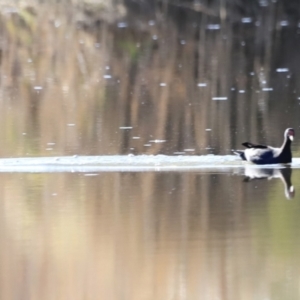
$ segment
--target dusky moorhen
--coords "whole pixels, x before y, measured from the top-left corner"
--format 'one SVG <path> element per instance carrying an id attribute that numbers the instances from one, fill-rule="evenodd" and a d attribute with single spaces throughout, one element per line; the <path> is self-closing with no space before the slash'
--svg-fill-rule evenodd
<path id="1" fill-rule="evenodd" d="M 291 142 L 293 141 L 295 133 L 293 128 L 287 128 L 284 133 L 284 140 L 282 146 L 279 148 L 275 148 L 270 146 L 251 144 L 253 143 L 247 142 L 241 144 L 248 149 L 242 150 L 237 150 L 233 152 L 240 156 L 244 160 L 257 164 L 282 164 L 291 163 L 292 159 L 291 146 Z"/>

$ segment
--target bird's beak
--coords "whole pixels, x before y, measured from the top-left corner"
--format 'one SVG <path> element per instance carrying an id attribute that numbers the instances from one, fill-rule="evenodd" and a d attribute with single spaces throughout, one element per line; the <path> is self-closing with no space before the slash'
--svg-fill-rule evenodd
<path id="1" fill-rule="evenodd" d="M 292 135 L 290 135 L 289 138 L 292 142 L 294 140 L 294 136 Z"/>

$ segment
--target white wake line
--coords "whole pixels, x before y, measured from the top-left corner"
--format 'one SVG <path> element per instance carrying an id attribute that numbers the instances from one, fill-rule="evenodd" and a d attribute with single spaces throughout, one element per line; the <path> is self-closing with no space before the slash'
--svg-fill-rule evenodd
<path id="1" fill-rule="evenodd" d="M 56 166 L 58 167 L 50 166 L 19 166 L 21 167 L 14 166 L 10 167 L 6 166 L 7 167 L 0 167 L 0 173 L 93 173 L 116 172 L 187 172 L 218 173 L 225 173 L 231 170 L 239 170 L 235 167 L 213 167 L 215 168 L 205 166 L 203 167 L 178 167 L 174 166 L 155 167 L 144 167 L 118 166 L 105 166 L 101 167 L 93 166 L 85 166 L 81 167 L 77 166 Z"/>
<path id="2" fill-rule="evenodd" d="M 99 172 L 198 172 L 234 172 L 246 168 L 269 168 L 276 169 L 285 168 L 287 165 L 266 165 L 260 166 L 254 165 L 241 161 L 238 157 L 230 155 L 224 156 L 205 155 L 203 156 L 181 156 L 151 155 L 123 156 L 117 155 L 115 156 L 73 156 L 51 157 L 15 158 L 4 158 L 0 159 L 0 172 L 18 172 L 41 173 L 72 172 L 84 173 Z M 300 158 L 295 158 L 290 166 L 293 168 L 300 168 Z"/>

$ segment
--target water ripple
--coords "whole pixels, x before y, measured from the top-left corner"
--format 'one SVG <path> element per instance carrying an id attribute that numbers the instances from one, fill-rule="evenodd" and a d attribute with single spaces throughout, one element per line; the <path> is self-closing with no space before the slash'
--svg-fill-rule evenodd
<path id="1" fill-rule="evenodd" d="M 240 169 L 246 167 L 261 168 L 262 166 L 253 165 L 240 160 L 237 156 L 231 155 L 214 155 L 192 156 L 140 155 L 136 156 L 132 155 L 117 155 L 115 156 L 73 156 L 51 157 L 14 158 L 6 158 L 0 159 L 0 172 L 133 172 L 162 171 L 199 171 L 208 172 L 212 171 L 227 172 L 231 169 Z M 300 158 L 294 158 L 291 168 L 300 168 Z M 285 165 L 264 165 L 263 168 L 284 168 Z"/>

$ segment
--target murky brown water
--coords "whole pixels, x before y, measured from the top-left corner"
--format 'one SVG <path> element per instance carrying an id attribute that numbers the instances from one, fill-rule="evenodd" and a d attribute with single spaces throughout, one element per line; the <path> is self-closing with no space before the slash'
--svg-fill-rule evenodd
<path id="1" fill-rule="evenodd" d="M 100 173 L 95 176 L 84 174 L 1 174 L 0 228 L 0 294 L 2 299 L 168 299 L 251 299 L 255 298 L 292 299 L 299 296 L 300 262 L 299 216 L 300 208 L 299 196 L 289 201 L 285 198 L 283 184 L 279 179 L 244 182 L 244 177 L 232 173 L 222 174 L 214 173 Z M 300 176 L 300 170 L 294 170 L 293 175 Z M 294 182 L 296 190 L 300 188 L 299 182 Z"/>
<path id="2" fill-rule="evenodd" d="M 300 157 L 300 144 L 298 139 L 300 107 L 300 32 L 298 10 L 290 10 L 280 1 L 261 1 L 254 11 L 239 8 L 239 13 L 223 4 L 206 8 L 187 2 L 181 7 L 167 1 L 160 5 L 155 2 L 142 10 L 136 2 L 118 1 L 118 7 L 105 14 L 94 9 L 42 5 L 26 7 L 0 3 L 0 144 L 0 157 L 40 157 L 45 156 L 147 154 L 183 155 L 206 154 L 227 155 L 246 140 L 277 145 L 281 144 L 285 127 L 295 127 L 296 139 L 293 145 L 294 157 Z M 85 173 L 74 168 L 74 172 L 36 173 L 36 166 L 20 174 L 18 169 L 4 171 L 0 162 L 0 299 L 18 299 L 129 299 L 221 299 L 299 299 L 300 262 L 299 205 L 300 175 L 299 164 L 292 169 L 258 169 L 240 168 L 173 172 L 101 172 Z"/>

